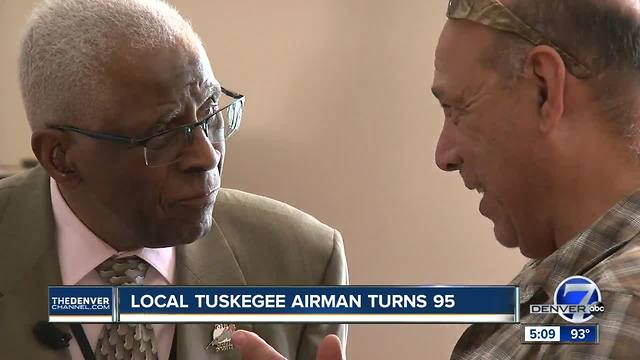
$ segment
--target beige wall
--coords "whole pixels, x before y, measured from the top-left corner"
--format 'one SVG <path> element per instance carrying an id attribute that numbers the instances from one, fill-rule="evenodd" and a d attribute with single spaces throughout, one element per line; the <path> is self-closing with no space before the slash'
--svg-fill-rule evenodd
<path id="1" fill-rule="evenodd" d="M 338 0 L 210 1 L 178 0 L 172 1 L 193 23 L 205 42 L 216 73 L 223 85 L 247 94 L 246 116 L 240 132 L 229 141 L 223 184 L 277 198 L 309 212 L 343 231 L 353 284 L 442 284 L 446 283 L 499 284 L 510 281 L 524 261 L 517 250 L 505 250 L 493 239 L 491 223 L 477 213 L 479 196 L 466 190 L 457 174 L 443 174 L 434 165 L 433 154 L 443 117 L 429 90 L 433 69 L 433 53 L 444 18 L 446 1 L 404 0 Z M 442 325 L 352 325 L 348 352 L 352 359 L 446 359 L 464 326 Z M 30 154 L 28 129 L 20 102 L 15 69 L 19 29 L 33 1 L 0 0 L 0 71 L 1 79 L 0 163 L 14 162 Z"/>

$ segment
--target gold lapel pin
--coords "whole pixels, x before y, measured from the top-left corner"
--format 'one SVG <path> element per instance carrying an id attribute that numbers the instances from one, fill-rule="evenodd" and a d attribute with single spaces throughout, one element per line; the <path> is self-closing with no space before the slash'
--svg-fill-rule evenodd
<path id="1" fill-rule="evenodd" d="M 233 345 L 231 341 L 232 335 L 236 328 L 234 324 L 216 324 L 212 332 L 212 340 L 207 346 L 206 344 L 205 350 L 212 350 L 215 352 L 221 352 L 228 351 L 233 349 Z"/>

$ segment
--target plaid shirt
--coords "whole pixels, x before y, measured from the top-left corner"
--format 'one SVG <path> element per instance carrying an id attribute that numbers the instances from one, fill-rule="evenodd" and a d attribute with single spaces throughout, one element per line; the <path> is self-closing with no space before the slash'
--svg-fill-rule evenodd
<path id="1" fill-rule="evenodd" d="M 523 344 L 520 324 L 481 324 L 469 326 L 455 346 L 451 360 L 465 359 L 573 359 L 577 360 L 640 359 L 640 191 L 617 204 L 590 227 L 546 258 L 529 262 L 511 283 L 520 287 L 521 324 L 547 324 L 569 324 L 556 314 L 529 314 L 529 304 L 552 303 L 555 290 L 558 284 L 567 277 L 574 275 L 583 275 L 594 281 L 601 291 L 605 312 L 585 323 L 600 324 L 600 344 Z"/>

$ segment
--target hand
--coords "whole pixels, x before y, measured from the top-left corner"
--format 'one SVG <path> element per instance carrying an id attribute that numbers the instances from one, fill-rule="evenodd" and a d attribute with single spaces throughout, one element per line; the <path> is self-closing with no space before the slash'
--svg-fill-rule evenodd
<path id="1" fill-rule="evenodd" d="M 234 347 L 241 353 L 244 360 L 287 360 L 281 355 L 256 334 L 251 332 L 238 330 L 233 333 L 232 340 Z M 323 340 L 319 346 L 318 351 L 316 356 L 316 360 L 342 360 L 341 346 L 339 338 L 334 335 L 328 335 Z"/>

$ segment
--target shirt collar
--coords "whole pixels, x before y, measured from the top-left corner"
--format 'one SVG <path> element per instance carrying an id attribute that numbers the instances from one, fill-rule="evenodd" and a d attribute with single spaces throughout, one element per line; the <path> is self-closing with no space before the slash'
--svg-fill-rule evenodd
<path id="1" fill-rule="evenodd" d="M 610 209 L 589 227 L 546 258 L 529 261 L 511 284 L 521 286 L 521 303 L 528 302 L 538 290 L 542 289 L 546 294 L 548 298 L 552 297 L 558 284 L 569 276 L 583 274 L 605 258 L 628 243 L 632 238 L 640 232 L 640 191 L 637 191 L 619 202 Z"/>
<path id="2" fill-rule="evenodd" d="M 57 247 L 63 285 L 75 285 L 90 272 L 107 259 L 113 256 L 117 257 L 138 256 L 156 269 L 166 280 L 169 284 L 173 284 L 175 265 L 175 247 L 161 248 L 145 248 L 123 252 L 118 252 L 98 237 L 82 223 L 69 207 L 59 190 L 55 180 L 51 177 L 50 186 L 52 206 L 57 235 Z"/>

